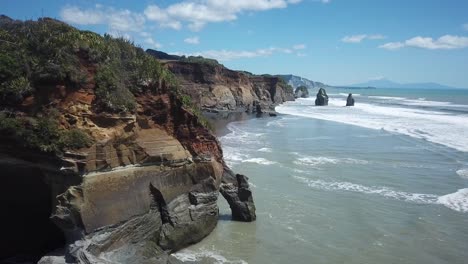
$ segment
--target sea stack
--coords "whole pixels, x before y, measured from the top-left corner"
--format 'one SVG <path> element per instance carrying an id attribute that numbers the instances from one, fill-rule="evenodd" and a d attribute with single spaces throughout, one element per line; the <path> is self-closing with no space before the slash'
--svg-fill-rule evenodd
<path id="1" fill-rule="evenodd" d="M 354 106 L 355 101 L 354 98 L 353 98 L 351 93 L 350 92 L 347 98 L 346 106 Z"/>
<path id="2" fill-rule="evenodd" d="M 326 89 L 320 88 L 317 94 L 316 100 L 315 101 L 315 105 L 318 106 L 323 106 L 328 105 L 328 96 L 325 90 Z"/>

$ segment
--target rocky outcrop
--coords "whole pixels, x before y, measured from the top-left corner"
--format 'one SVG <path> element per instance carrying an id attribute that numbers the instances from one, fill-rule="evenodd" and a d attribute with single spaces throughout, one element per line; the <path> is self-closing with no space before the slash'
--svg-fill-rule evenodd
<path id="1" fill-rule="evenodd" d="M 42 162 L 37 165 L 34 152 L 11 148 L 6 144 L 1 151 L 2 157 L 18 161 L 0 164 L 2 171 L 12 171 L 2 176 L 15 182 L 17 166 L 30 167 L 30 173 L 21 178 L 23 182 L 32 182 L 36 178 L 46 183 L 47 188 L 36 185 L 44 192 L 47 211 L 42 212 L 42 221 L 47 223 L 48 213 L 51 213 L 51 219 L 63 232 L 62 238 L 58 238 L 56 246 L 60 244 L 61 239 L 65 240 L 63 255 L 48 255 L 40 263 L 59 263 L 66 258 L 71 263 L 175 263 L 168 254 L 191 244 L 198 242 L 214 229 L 218 220 L 217 199 L 225 165 L 222 159 L 222 152 L 215 137 L 197 122 L 197 117 L 181 108 L 176 98 L 163 94 L 157 96 L 148 94 L 138 97 L 139 111 L 132 116 L 102 116 L 91 111 L 81 111 L 86 108 L 82 103 L 70 99 L 64 108 L 60 108 L 62 118 L 67 114 L 76 117 L 77 125 L 88 130 L 96 140 L 95 144 L 88 148 L 65 153 L 60 160 L 49 161 L 44 157 Z M 32 204 L 28 199 L 34 200 L 30 192 L 22 195 L 30 198 L 15 202 L 18 206 L 27 207 Z M 10 186 L 11 190 L 3 194 L 8 196 L 20 191 Z M 45 228 L 39 225 L 35 228 Z"/>
<path id="2" fill-rule="evenodd" d="M 351 93 L 350 92 L 347 98 L 346 105 L 347 106 L 354 106 L 355 101 Z"/>
<path id="3" fill-rule="evenodd" d="M 331 88 L 331 86 L 324 84 L 324 83 L 312 81 L 302 77 L 289 74 L 287 75 L 277 75 L 280 77 L 288 84 L 292 86 L 293 88 L 297 88 L 301 86 L 304 86 L 310 89 Z"/>
<path id="4" fill-rule="evenodd" d="M 328 96 L 325 90 L 326 89 L 320 88 L 318 92 L 316 97 L 315 104 L 317 106 L 323 106 L 328 105 Z"/>
<path id="5" fill-rule="evenodd" d="M 89 32 L 81 32 L 53 19 L 42 19 L 38 21 L 5 21 L 0 16 L 0 24 L 9 38 L 19 38 L 22 50 L 2 42 L 1 56 L 16 52 L 34 52 L 29 44 L 57 38 L 40 48 L 47 54 L 61 54 L 39 62 L 54 67 L 45 75 L 41 71 L 47 67 L 27 67 L 13 83 L 27 84 L 30 89 L 17 95 L 18 101 L 12 102 L 6 107 L 0 104 L 0 169 L 4 181 L 0 194 L 2 207 L 15 209 L 8 211 L 8 217 L 2 217 L 2 236 L 10 246 L 0 254 L 0 261 L 20 255 L 35 263 L 48 252 L 38 263 L 179 263 L 169 254 L 196 242 L 207 236 L 216 226 L 218 219 L 217 198 L 227 169 L 219 142 L 210 130 L 203 125 L 202 117 L 196 114 L 164 77 L 169 75 L 160 64 L 141 50 L 120 39 L 105 38 Z M 248 207 L 248 212 L 242 212 L 246 217 L 237 217 L 238 211 L 235 206 L 234 220 L 254 221 L 255 210 L 252 197 L 244 177 L 232 185 L 237 191 L 230 194 L 229 199 L 236 200 Z M 271 90 L 263 91 L 272 100 L 279 100 L 283 94 L 269 86 Z M 112 58 L 116 64 L 131 67 L 132 78 L 123 78 L 129 73 L 126 67 L 114 68 L 108 63 Z M 54 75 L 56 70 L 74 70 L 59 76 Z M 135 55 L 140 61 L 119 61 Z M 32 31 L 31 40 L 21 34 Z M 25 55 L 25 65 L 32 62 Z M 23 62 L 16 65 L 22 69 Z"/>
<path id="6" fill-rule="evenodd" d="M 244 72 L 235 71 L 227 69 L 223 65 L 211 62 L 207 63 L 200 61 L 195 62 L 175 61 L 169 61 L 164 64 L 177 78 L 179 82 L 181 93 L 191 98 L 192 102 L 199 106 L 201 109 L 211 111 L 235 111 L 260 112 L 259 111 L 267 113 L 274 111 L 275 106 L 284 102 L 294 100 L 294 94 L 292 88 L 285 83 L 281 78 L 275 76 L 263 75 L 254 75 Z"/>
<path id="7" fill-rule="evenodd" d="M 248 179 L 246 176 L 239 174 L 235 174 L 231 171 L 227 169 L 224 176 L 220 189 L 221 193 L 228 202 L 230 206 L 232 213 L 232 217 L 234 220 L 245 221 L 249 222 L 256 220 L 255 207 L 251 191 L 248 183 Z"/>
<path id="8" fill-rule="evenodd" d="M 295 93 L 295 98 L 307 98 L 309 97 L 309 93 L 308 88 L 304 86 L 299 86 L 301 87 L 296 88 Z"/>

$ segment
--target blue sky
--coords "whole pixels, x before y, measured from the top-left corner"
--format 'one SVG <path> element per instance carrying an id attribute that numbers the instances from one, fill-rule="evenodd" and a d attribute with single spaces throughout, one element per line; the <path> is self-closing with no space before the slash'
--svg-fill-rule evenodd
<path id="1" fill-rule="evenodd" d="M 170 53 L 197 55 L 216 58 L 229 68 L 249 71 L 255 73 L 283 74 L 290 73 L 334 85 L 340 85 L 358 83 L 373 79 L 386 78 L 400 82 L 437 82 L 457 87 L 468 87 L 468 1 L 464 0 L 227 0 L 129 1 L 117 0 L 101 1 L 79 0 L 38 0 L 34 1 L 18 0 L 1 0 L 0 5 L 1 13 L 17 19 L 35 19 L 43 15 L 63 20 L 78 28 L 127 37 L 142 47 L 158 49 Z"/>

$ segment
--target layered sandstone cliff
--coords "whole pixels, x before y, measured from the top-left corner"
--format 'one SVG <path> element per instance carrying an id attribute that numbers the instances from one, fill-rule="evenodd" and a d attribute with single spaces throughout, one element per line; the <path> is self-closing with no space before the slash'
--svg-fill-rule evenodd
<path id="1" fill-rule="evenodd" d="M 17 58 L 20 64 L 8 59 L 12 72 L 0 71 L 0 170 L 6 184 L 2 184 L 1 203 L 8 210 L 2 224 L 2 250 L 0 258 L 12 261 L 35 260 L 50 251 L 39 263 L 178 263 L 169 254 L 188 245 L 198 242 L 213 230 L 218 220 L 217 200 L 220 190 L 233 208 L 233 218 L 244 221 L 255 221 L 255 209 L 252 197 L 244 176 L 235 176 L 225 165 L 221 148 L 215 136 L 204 126 L 200 116 L 195 114 L 183 101 L 165 71 L 158 62 L 124 40 L 76 30 L 58 21 L 49 19 L 23 22 L 1 17 L 0 24 L 2 32 L 10 41 L 1 43 L 2 58 Z M 56 56 L 46 58 L 41 52 L 38 56 L 36 48 Z M 49 44 L 41 47 L 33 44 L 42 42 L 46 39 Z M 37 60 L 29 59 L 28 55 L 37 56 Z"/>
<path id="2" fill-rule="evenodd" d="M 148 50 L 149 53 L 158 58 L 166 59 L 164 64 L 177 78 L 182 93 L 187 96 L 201 108 L 205 110 L 222 111 L 232 111 L 265 112 L 274 111 L 275 106 L 284 102 L 294 100 L 294 94 L 293 89 L 280 78 L 276 76 L 266 75 L 255 75 L 245 72 L 231 70 L 213 60 L 204 59 L 199 57 L 186 59 L 182 57 L 174 57 L 161 52 L 156 53 L 152 50 Z"/>

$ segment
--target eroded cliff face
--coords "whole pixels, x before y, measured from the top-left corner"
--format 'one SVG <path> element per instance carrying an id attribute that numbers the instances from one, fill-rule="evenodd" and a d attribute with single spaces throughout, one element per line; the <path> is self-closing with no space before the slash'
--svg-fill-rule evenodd
<path id="1" fill-rule="evenodd" d="M 168 61 L 164 64 L 178 79 L 182 92 L 187 95 L 204 110 L 231 111 L 264 112 L 274 111 L 275 106 L 284 102 L 294 100 L 294 94 L 292 88 L 285 83 L 281 78 L 273 76 L 267 76 L 253 75 L 243 72 L 230 70 L 219 64 L 198 62 Z"/>
<path id="2" fill-rule="evenodd" d="M 5 147 L 2 151 L 3 161 L 14 160 L 1 164 L 2 169 L 13 170 L 17 166 L 28 167 L 38 172 L 24 177 L 25 183 L 36 177 L 51 187 L 50 191 L 43 191 L 45 196 L 49 195 L 51 218 L 64 233 L 64 238 L 59 237 L 54 246 L 60 245 L 60 239 L 66 239 L 68 245 L 63 253 L 77 263 L 164 263 L 169 258 L 167 254 L 199 241 L 213 231 L 218 219 L 218 193 L 225 168 L 219 143 L 212 133 L 198 123 L 197 117 L 184 109 L 175 97 L 168 93 L 158 94 L 143 94 L 136 98 L 139 104 L 137 113 L 124 116 L 94 113 L 91 100 L 87 101 L 82 98 L 93 98 L 93 87 L 72 92 L 56 99 L 62 126 L 67 127 L 71 123 L 91 134 L 96 143 L 88 148 L 66 152 L 62 158 L 44 157 L 37 153 Z M 56 263 L 58 257 L 44 257 L 40 263 Z M 40 221 L 46 222 L 47 212 Z M 38 164 L 37 156 L 42 158 L 42 163 Z M 17 177 L 12 174 L 6 177 Z M 28 206 L 27 201 L 22 204 Z"/>
<path id="3" fill-rule="evenodd" d="M 228 169 L 224 163 L 222 150 L 216 138 L 190 110 L 186 109 L 178 95 L 166 81 L 142 80 L 138 91 L 132 92 L 135 102 L 135 110 L 118 112 L 104 111 L 97 91 L 98 67 L 90 57 L 89 50 L 78 48 L 71 56 L 77 56 L 77 67 L 84 75 L 80 83 L 50 79 L 46 82 L 40 82 L 31 77 L 34 92 L 25 93 L 8 106 L 0 105 L 2 132 L 0 139 L 0 170 L 5 181 L 2 185 L 1 200 L 9 215 L 2 220 L 2 249 L 0 261 L 7 258 L 14 262 L 25 261 L 14 256 L 28 256 L 37 261 L 39 257 L 55 249 L 41 259 L 39 263 L 176 263 L 170 253 L 201 240 L 215 228 L 218 218 L 217 201 L 220 189 L 225 187 L 229 180 L 223 178 Z M 26 124 L 33 126 L 41 120 L 36 117 L 51 115 L 61 131 L 79 130 L 89 136 L 93 143 L 87 146 L 61 153 L 47 152 L 21 144 L 8 128 L 10 123 L 19 118 L 29 120 Z M 239 201 L 231 205 L 234 210 L 250 216 L 243 221 L 254 221 L 255 210 L 251 196 L 245 199 L 232 192 L 226 199 Z M 245 189 L 245 182 L 229 182 L 230 189 Z M 107 71 L 108 79 L 101 77 L 101 83 L 112 81 L 114 77 Z M 112 106 L 114 94 L 109 94 L 107 108 Z M 8 26 L 21 26 L 20 22 L 8 22 Z M 69 30 L 68 26 L 58 23 L 59 27 Z M 54 20 L 42 22 L 56 24 Z M 73 34 L 89 34 L 72 31 Z M 91 36 L 102 42 L 99 36 Z M 44 138 L 50 135 L 39 135 Z"/>

